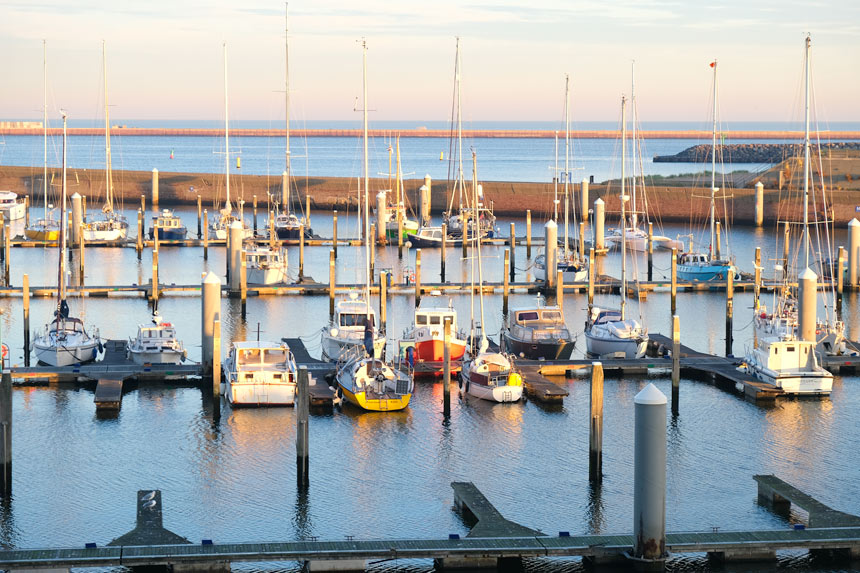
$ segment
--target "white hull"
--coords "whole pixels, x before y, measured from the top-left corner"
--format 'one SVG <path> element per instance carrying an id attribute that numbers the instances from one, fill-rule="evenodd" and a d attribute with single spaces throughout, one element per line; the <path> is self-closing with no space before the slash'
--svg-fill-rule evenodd
<path id="1" fill-rule="evenodd" d="M 584 282 L 588 280 L 588 273 L 587 268 L 583 270 L 575 271 L 563 271 L 562 274 L 563 279 L 566 284 L 577 282 Z M 535 280 L 546 281 L 546 272 L 545 267 L 542 267 L 535 265 L 533 269 Z"/>
<path id="2" fill-rule="evenodd" d="M 335 337 L 330 334 L 328 326 L 323 329 L 321 346 L 322 348 L 322 359 L 325 360 L 335 362 L 343 358 L 351 350 L 356 347 L 364 347 L 364 343 L 363 338 L 347 338 Z M 382 359 L 386 341 L 384 336 L 377 336 L 374 340 L 374 358 Z"/>
<path id="3" fill-rule="evenodd" d="M 228 380 L 225 390 L 226 397 L 232 405 L 243 406 L 270 406 L 295 405 L 296 385 L 287 383 L 269 383 L 235 384 Z"/>
<path id="4" fill-rule="evenodd" d="M 480 399 L 499 403 L 516 402 L 522 399 L 523 387 L 506 385 L 500 386 L 489 386 L 471 382 L 468 368 L 464 367 L 461 373 L 465 390 L 467 394 Z"/>
<path id="5" fill-rule="evenodd" d="M 756 378 L 764 382 L 778 387 L 788 394 L 811 395 L 829 395 L 832 390 L 832 377 L 823 373 L 804 373 L 776 372 L 772 370 L 755 367 L 751 369 Z"/>
<path id="6" fill-rule="evenodd" d="M 250 284 L 259 284 L 263 285 L 280 284 L 287 282 L 287 277 L 286 268 L 270 268 L 266 269 L 252 268 L 247 268 L 247 282 Z"/>
<path id="7" fill-rule="evenodd" d="M 99 230 L 93 230 L 83 229 L 83 235 L 85 241 L 115 241 L 124 240 L 127 236 L 127 228 L 117 228 L 119 229 Z"/>
<path id="8" fill-rule="evenodd" d="M 149 364 L 180 364 L 184 357 L 184 352 L 176 351 L 148 352 L 140 352 L 129 349 L 128 353 L 133 362 L 138 365 Z"/>
<path id="9" fill-rule="evenodd" d="M 84 341 L 77 344 L 67 341 L 67 344 L 58 346 L 52 339 L 54 337 L 39 337 L 34 342 L 35 353 L 37 360 L 50 366 L 62 367 L 91 361 L 95 359 L 97 355 L 98 340 L 88 338 Z"/>
<path id="10" fill-rule="evenodd" d="M 0 208 L 0 212 L 2 212 L 5 221 L 17 220 L 25 217 L 25 212 L 24 203 L 15 203 L 14 205 L 7 207 Z"/>
<path id="11" fill-rule="evenodd" d="M 613 356 L 619 353 L 624 353 L 624 358 L 631 359 L 640 358 L 645 355 L 648 340 L 647 336 L 643 339 L 628 339 L 596 337 L 585 331 L 587 349 L 588 355 L 599 356 Z"/>

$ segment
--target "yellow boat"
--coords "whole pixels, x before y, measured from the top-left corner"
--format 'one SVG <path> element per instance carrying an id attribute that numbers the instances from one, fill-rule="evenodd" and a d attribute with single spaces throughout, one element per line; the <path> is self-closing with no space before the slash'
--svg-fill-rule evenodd
<path id="1" fill-rule="evenodd" d="M 57 241 L 59 238 L 59 222 L 51 219 L 39 219 L 34 226 L 25 228 L 25 235 L 27 239 L 39 241 Z"/>
<path id="2" fill-rule="evenodd" d="M 394 370 L 382 360 L 363 357 L 345 361 L 339 368 L 337 374 L 338 394 L 349 402 L 363 409 L 370 411 L 396 411 L 404 409 L 408 406 L 412 395 L 413 381 L 411 377 Z"/>

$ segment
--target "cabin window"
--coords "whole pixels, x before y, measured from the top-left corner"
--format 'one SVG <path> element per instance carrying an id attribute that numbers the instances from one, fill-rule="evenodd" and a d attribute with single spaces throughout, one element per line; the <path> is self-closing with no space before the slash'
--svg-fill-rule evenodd
<path id="1" fill-rule="evenodd" d="M 367 322 L 367 316 L 364 314 L 342 314 L 340 317 L 341 326 L 359 326 L 364 327 Z M 370 318 L 370 326 L 372 327 L 374 324 L 374 319 L 372 315 Z"/>
<path id="2" fill-rule="evenodd" d="M 283 349 L 266 349 L 264 352 L 264 363 L 270 364 L 277 363 L 281 363 L 286 361 L 286 351 Z"/>
<path id="3" fill-rule="evenodd" d="M 416 315 L 416 325 L 427 325 L 427 316 L 425 315 Z"/>
<path id="4" fill-rule="evenodd" d="M 561 321 L 561 313 L 557 311 L 544 311 L 542 314 L 543 319 L 553 321 Z"/>
<path id="5" fill-rule="evenodd" d="M 795 347 L 793 346 L 787 346 L 786 348 L 787 352 L 793 352 L 795 351 Z"/>
<path id="6" fill-rule="evenodd" d="M 243 362 L 257 362 L 259 359 L 259 349 L 243 349 L 242 354 Z"/>
<path id="7" fill-rule="evenodd" d="M 522 312 L 518 313 L 517 317 L 518 321 L 538 320 L 538 313 L 535 311 L 529 311 L 527 312 Z"/>
<path id="8" fill-rule="evenodd" d="M 439 316 L 431 316 L 430 319 L 430 324 L 433 325 L 440 325 L 441 323 L 441 317 Z"/>

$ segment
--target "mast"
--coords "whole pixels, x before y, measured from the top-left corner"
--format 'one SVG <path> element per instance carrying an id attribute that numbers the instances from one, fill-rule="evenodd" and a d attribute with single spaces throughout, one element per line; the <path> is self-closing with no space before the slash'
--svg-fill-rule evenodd
<path id="1" fill-rule="evenodd" d="M 363 38 L 361 42 L 363 54 L 363 78 L 362 82 L 363 88 L 363 157 L 364 191 L 365 191 L 364 204 L 365 270 L 366 277 L 365 286 L 365 298 L 367 314 L 368 321 L 370 317 L 370 284 L 371 280 L 370 273 L 370 252 L 369 241 L 374 239 L 370 237 L 369 224 L 369 179 L 368 156 L 368 126 L 367 103 L 367 53 L 366 40 Z"/>
<path id="2" fill-rule="evenodd" d="M 569 230 L 568 226 L 569 212 L 569 182 L 570 178 L 569 165 L 570 132 L 569 117 L 569 75 L 565 73 L 565 104 L 564 108 L 565 134 L 565 158 L 564 181 L 564 199 L 565 203 L 564 208 L 565 219 L 564 238 L 564 253 L 566 259 L 568 255 L 568 244 Z"/>
<path id="3" fill-rule="evenodd" d="M 229 130 L 228 107 L 228 95 L 227 72 L 227 44 L 225 40 L 223 44 L 224 72 L 224 94 L 225 116 L 225 168 L 226 190 L 226 198 L 225 209 L 227 214 L 231 214 L 232 208 L 230 201 L 230 187 L 229 166 L 230 162 L 229 151 Z"/>
<path id="4" fill-rule="evenodd" d="M 58 299 L 57 318 L 59 319 L 62 315 L 62 305 L 66 298 L 65 285 L 65 269 L 66 233 L 66 207 L 67 185 L 67 135 L 66 131 L 67 121 L 67 116 L 66 112 L 61 110 L 63 122 L 63 140 L 62 163 L 62 195 L 60 225 L 60 235 L 58 243 L 59 249 L 58 282 Z"/>
<path id="5" fill-rule="evenodd" d="M 397 216 L 398 233 L 402 232 L 403 209 L 401 209 L 401 203 L 403 195 L 403 185 L 402 181 L 403 175 L 402 170 L 400 150 L 400 137 L 398 133 L 396 140 L 396 195 L 395 193 L 396 203 L 395 207 Z"/>
<path id="6" fill-rule="evenodd" d="M 109 116 L 107 84 L 106 67 L 106 45 L 104 39 L 102 43 L 103 51 L 103 68 L 104 90 L 105 116 L 105 143 L 106 165 L 106 203 L 102 209 L 107 213 L 113 212 L 112 193 L 111 153 L 110 142 L 110 123 Z"/>
<path id="7" fill-rule="evenodd" d="M 476 214 L 474 221 L 475 237 L 477 249 L 479 284 L 479 289 L 481 329 L 481 343 L 479 347 L 479 352 L 483 352 L 487 346 L 487 340 L 484 325 L 484 305 L 482 289 L 483 285 L 481 249 L 481 234 L 479 226 L 479 221 Z M 476 154 L 474 148 L 472 151 L 473 173 L 473 203 L 477 209 L 478 199 L 478 186 Z M 467 227 L 464 231 L 464 237 L 469 236 Z"/>
<path id="8" fill-rule="evenodd" d="M 462 214 L 462 198 L 464 190 L 463 160 L 462 155 L 462 125 L 461 102 L 461 61 L 459 44 L 460 38 L 456 37 L 456 53 L 455 78 L 457 89 L 457 137 L 458 159 L 458 175 L 457 184 L 460 190 L 460 210 Z"/>
<path id="9" fill-rule="evenodd" d="M 281 207 L 285 213 L 289 213 L 291 185 L 291 163 L 290 140 L 290 101 L 289 78 L 289 58 L 288 35 L 288 1 L 285 4 L 285 111 L 286 133 L 286 148 L 285 152 L 286 158 L 286 174 L 287 192 L 285 198 L 286 204 Z"/>
<path id="10" fill-rule="evenodd" d="M 559 171 L 558 164 L 558 134 L 557 129 L 554 134 L 555 148 L 555 161 L 553 181 L 554 185 L 554 210 L 553 221 L 557 222 L 558 218 L 558 206 L 559 202 L 558 195 L 558 175 Z"/>
<path id="11" fill-rule="evenodd" d="M 708 257 L 712 261 L 715 251 L 715 195 L 716 191 L 715 182 L 716 152 L 716 136 L 717 124 L 716 120 L 717 108 L 717 63 L 716 58 L 712 64 L 714 72 L 713 81 L 713 113 L 712 136 L 712 164 L 711 181 L 710 204 L 710 245 Z"/>
<path id="12" fill-rule="evenodd" d="M 632 126 L 632 163 L 631 216 L 631 223 L 634 230 L 638 225 L 638 215 L 636 209 L 636 157 L 637 153 L 636 126 L 637 121 L 635 97 L 635 59 L 631 63 L 631 104 Z"/>
<path id="13" fill-rule="evenodd" d="M 808 34 L 805 41 L 805 75 L 804 79 L 805 87 L 805 123 L 804 146 L 804 192 L 803 225 L 804 247 L 805 268 L 809 268 L 809 243 L 808 220 L 809 171 L 810 151 L 810 146 L 809 123 L 810 119 L 809 104 L 809 55 L 811 43 L 811 39 Z"/>
<path id="14" fill-rule="evenodd" d="M 44 204 L 44 221 L 46 226 L 48 219 L 48 192 L 47 169 L 47 81 L 46 41 L 46 40 L 43 40 L 43 79 L 44 91 L 43 114 L 43 129 L 44 151 L 43 176 Z"/>
<path id="15" fill-rule="evenodd" d="M 625 320 L 626 290 L 626 199 L 625 193 L 626 163 L 626 98 L 622 95 L 622 119 L 621 134 L 622 143 L 621 148 L 622 152 L 621 167 L 621 223 L 622 227 L 621 232 L 621 253 L 622 257 L 621 264 L 621 302 L 620 306 L 621 320 Z"/>

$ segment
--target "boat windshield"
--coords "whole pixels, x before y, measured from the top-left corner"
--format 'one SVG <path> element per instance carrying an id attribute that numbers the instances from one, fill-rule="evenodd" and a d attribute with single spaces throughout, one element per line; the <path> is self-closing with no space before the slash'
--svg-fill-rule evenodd
<path id="1" fill-rule="evenodd" d="M 365 327 L 368 320 L 368 315 L 363 313 L 361 314 L 340 314 L 340 326 L 345 327 Z M 371 328 L 374 326 L 374 317 L 371 315 L 369 318 Z"/>

